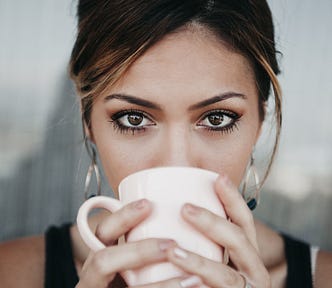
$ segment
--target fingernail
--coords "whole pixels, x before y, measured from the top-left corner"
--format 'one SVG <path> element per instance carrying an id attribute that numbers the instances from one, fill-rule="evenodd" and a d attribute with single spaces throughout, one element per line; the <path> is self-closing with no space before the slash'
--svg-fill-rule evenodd
<path id="1" fill-rule="evenodd" d="M 180 286 L 183 288 L 191 288 L 202 284 L 201 278 L 197 276 L 191 276 L 185 279 L 180 282 Z"/>
<path id="2" fill-rule="evenodd" d="M 164 252 L 175 245 L 176 245 L 175 241 L 173 240 L 161 240 L 163 241 L 159 242 L 159 247 L 162 252 Z"/>
<path id="3" fill-rule="evenodd" d="M 194 216 L 199 214 L 200 211 L 199 208 L 191 204 L 187 203 L 184 207 L 186 212 L 191 215 L 195 215 Z"/>
<path id="4" fill-rule="evenodd" d="M 176 248 L 173 249 L 173 252 L 176 257 L 177 255 L 177 258 L 184 259 L 185 259 L 189 256 L 188 255 L 185 251 L 181 249 L 176 247 Z"/>
<path id="5" fill-rule="evenodd" d="M 145 206 L 146 208 L 147 201 L 146 199 L 142 199 L 140 200 L 139 200 L 133 203 L 133 207 L 138 210 L 140 210 L 144 208 Z"/>

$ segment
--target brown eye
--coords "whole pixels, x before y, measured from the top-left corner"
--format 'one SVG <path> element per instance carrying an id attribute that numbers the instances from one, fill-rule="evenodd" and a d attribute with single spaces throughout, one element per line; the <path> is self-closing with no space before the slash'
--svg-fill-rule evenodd
<path id="1" fill-rule="evenodd" d="M 202 127 L 213 130 L 218 131 L 229 128 L 231 126 L 236 122 L 239 117 L 236 113 L 226 110 L 216 110 L 214 111 L 210 111 L 204 114 L 199 121 L 198 120 L 197 126 Z"/>
<path id="2" fill-rule="evenodd" d="M 142 115 L 136 114 L 129 114 L 127 119 L 129 124 L 135 126 L 136 126 L 140 125 L 143 121 L 143 119 L 144 119 Z"/>
<path id="3" fill-rule="evenodd" d="M 222 114 L 216 114 L 208 116 L 208 121 L 214 126 L 218 126 L 223 122 L 224 118 Z"/>
<path id="4" fill-rule="evenodd" d="M 111 121 L 116 129 L 118 129 L 122 132 L 127 131 L 133 131 L 131 132 L 144 130 L 148 127 L 151 126 L 155 126 L 156 124 L 146 113 L 138 111 L 127 110 L 123 110 L 118 112 L 111 116 Z"/>

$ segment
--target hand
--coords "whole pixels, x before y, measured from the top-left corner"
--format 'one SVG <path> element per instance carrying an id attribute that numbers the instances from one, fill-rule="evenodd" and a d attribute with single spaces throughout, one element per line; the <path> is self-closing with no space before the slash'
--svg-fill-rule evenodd
<path id="1" fill-rule="evenodd" d="M 117 273 L 125 270 L 137 268 L 153 263 L 164 261 L 167 259 L 167 250 L 171 247 L 175 246 L 175 241 L 164 239 L 151 239 L 119 245 L 116 245 L 117 239 L 126 233 L 132 228 L 145 219 L 151 213 L 151 204 L 146 200 L 140 200 L 124 207 L 111 215 L 98 225 L 96 235 L 107 247 L 95 253 L 91 252 L 84 264 L 80 276 L 80 281 L 75 288 L 86 288 L 90 287 L 97 288 L 102 288 L 109 287 L 110 282 L 112 281 Z"/>
<path id="2" fill-rule="evenodd" d="M 271 283 L 269 274 L 260 258 L 259 254 L 253 217 L 251 212 L 235 187 L 225 175 L 221 175 L 216 182 L 215 189 L 217 194 L 225 209 L 225 211 L 231 221 L 221 218 L 205 209 L 188 204 L 183 207 L 182 214 L 183 218 L 207 237 L 227 249 L 231 260 L 230 265 L 215 262 L 185 250 L 175 247 L 169 250 L 167 259 L 188 273 L 196 276 L 186 282 L 179 282 L 175 285 L 175 280 L 168 281 L 173 285 L 165 285 L 165 287 L 197 287 L 206 286 L 218 288 L 223 287 L 233 287 L 244 288 L 246 280 L 252 287 L 259 288 L 267 288 L 271 287 Z M 160 287 L 151 285 L 149 287 Z"/>
<path id="3" fill-rule="evenodd" d="M 256 233 L 253 216 L 242 197 L 226 175 L 222 175 L 216 180 L 215 189 L 217 194 L 224 207 L 226 213 L 231 221 L 219 217 L 205 209 L 186 204 L 182 212 L 184 219 L 206 236 L 221 246 L 227 248 L 231 262 L 230 266 L 215 262 L 186 251 L 175 249 L 170 249 L 169 256 L 169 260 L 190 274 L 199 276 L 204 284 L 210 287 L 237 287 L 241 288 L 245 287 L 244 276 L 252 286 L 258 288 L 267 288 L 271 286 L 269 275 L 259 255 Z"/>

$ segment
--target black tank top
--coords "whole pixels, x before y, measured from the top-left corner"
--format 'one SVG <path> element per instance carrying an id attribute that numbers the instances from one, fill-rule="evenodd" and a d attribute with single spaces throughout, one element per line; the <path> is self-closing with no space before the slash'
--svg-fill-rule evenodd
<path id="1" fill-rule="evenodd" d="M 73 258 L 72 245 L 70 235 L 70 228 L 71 224 L 65 224 L 60 227 L 50 227 L 47 231 L 45 237 L 46 257 L 44 287 L 47 288 L 74 288 L 79 280 Z M 127 286 L 120 274 L 117 274 L 111 284 L 111 288 L 123 288 Z"/>
<path id="2" fill-rule="evenodd" d="M 71 224 L 66 224 L 60 227 L 52 227 L 47 230 L 45 239 L 46 243 L 45 285 L 43 286 L 46 288 L 74 288 L 79 280 L 73 259 L 73 255 L 69 229 Z M 311 270 L 311 265 L 310 246 L 303 242 L 294 239 L 286 235 L 282 235 L 285 243 L 285 251 L 287 262 L 288 271 L 286 288 L 295 288 L 299 287 L 304 288 L 313 288 L 313 284 Z M 121 276 L 118 273 L 111 285 L 112 288 L 119 287 L 127 287 Z"/>
<path id="3" fill-rule="evenodd" d="M 61 287 L 66 288 L 73 288 L 79 281 L 76 269 L 73 258 L 71 242 L 69 230 L 71 224 L 66 224 L 59 228 L 54 227 L 49 228 L 46 233 L 45 242 L 46 251 L 45 283 L 44 287 L 49 288 Z"/>

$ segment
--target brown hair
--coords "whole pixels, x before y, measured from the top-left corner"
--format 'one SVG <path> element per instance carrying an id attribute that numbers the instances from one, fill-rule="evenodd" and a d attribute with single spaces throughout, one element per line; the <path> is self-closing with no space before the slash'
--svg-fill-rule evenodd
<path id="1" fill-rule="evenodd" d="M 199 25 L 214 33 L 218 38 L 225 42 L 234 50 L 240 53 L 248 59 L 254 68 L 259 96 L 259 109 L 261 121 L 265 118 L 265 106 L 269 97 L 272 84 L 274 94 L 276 127 L 276 137 L 271 158 L 261 185 L 263 184 L 270 170 L 278 146 L 282 120 L 281 107 L 281 93 L 278 81 L 276 76 L 279 72 L 276 54 L 272 16 L 266 0 L 146 0 L 117 0 L 107 1 L 79 0 L 78 5 L 78 35 L 71 55 L 70 66 L 70 73 L 81 99 L 83 120 L 90 126 L 90 115 L 94 99 L 110 85 L 114 84 L 143 53 L 166 35 L 191 24 Z"/>

